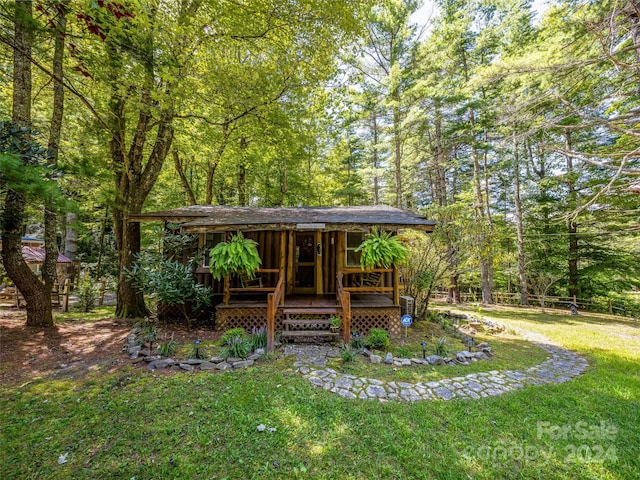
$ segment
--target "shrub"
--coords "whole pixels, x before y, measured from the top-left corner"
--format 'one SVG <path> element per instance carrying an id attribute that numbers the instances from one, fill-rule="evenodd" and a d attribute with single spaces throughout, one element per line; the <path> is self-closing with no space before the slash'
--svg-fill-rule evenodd
<path id="1" fill-rule="evenodd" d="M 434 351 L 435 355 L 438 355 L 442 357 L 446 357 L 449 353 L 449 346 L 446 337 L 441 337 L 438 341 L 434 348 Z"/>
<path id="2" fill-rule="evenodd" d="M 91 311 L 96 305 L 98 297 L 98 289 L 88 280 L 82 282 L 76 292 L 78 299 L 78 306 L 82 312 L 87 313 Z"/>
<path id="3" fill-rule="evenodd" d="M 250 347 L 251 351 L 254 351 L 260 348 L 266 348 L 267 340 L 266 327 L 263 326 L 257 329 L 254 327 L 252 330 L 252 334 L 248 340 Z"/>
<path id="4" fill-rule="evenodd" d="M 344 363 L 350 363 L 354 362 L 355 358 L 355 353 L 351 346 L 347 345 L 345 345 L 340 349 L 340 354 L 341 358 Z"/>
<path id="5" fill-rule="evenodd" d="M 225 346 L 229 341 L 234 339 L 237 337 L 244 339 L 246 338 L 246 331 L 242 328 L 233 328 L 224 332 L 221 337 L 219 342 L 221 346 Z"/>
<path id="6" fill-rule="evenodd" d="M 158 348 L 158 353 L 162 356 L 168 357 L 174 354 L 178 347 L 178 343 L 173 339 L 173 333 L 169 340 L 166 340 L 166 336 L 160 344 Z"/>
<path id="7" fill-rule="evenodd" d="M 361 336 L 356 332 L 355 331 L 352 335 L 350 344 L 353 349 L 360 350 L 364 348 L 365 346 L 365 341 L 363 337 Z"/>
<path id="8" fill-rule="evenodd" d="M 426 313 L 426 320 L 430 322 L 437 323 L 439 322 L 441 317 L 440 316 L 439 312 L 434 310 L 428 310 Z"/>
<path id="9" fill-rule="evenodd" d="M 380 350 L 385 350 L 389 346 L 390 342 L 388 334 L 385 330 L 376 328 L 372 328 L 370 331 L 366 341 L 366 345 L 370 348 Z"/>
<path id="10" fill-rule="evenodd" d="M 249 342 L 246 338 L 242 338 L 238 336 L 234 338 L 229 338 L 221 350 L 221 356 L 226 359 L 231 357 L 244 358 L 250 353 L 251 349 Z"/>
<path id="11" fill-rule="evenodd" d="M 412 354 L 411 350 L 407 347 L 403 346 L 400 346 L 396 348 L 395 353 L 397 357 L 402 358 L 409 358 L 413 355 Z"/>

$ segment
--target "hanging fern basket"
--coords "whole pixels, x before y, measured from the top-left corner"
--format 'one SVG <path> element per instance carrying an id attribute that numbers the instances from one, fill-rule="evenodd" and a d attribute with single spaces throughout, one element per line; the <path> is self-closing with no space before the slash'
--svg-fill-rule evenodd
<path id="1" fill-rule="evenodd" d="M 244 273 L 251 279 L 255 278 L 255 272 L 260 267 L 261 261 L 257 248 L 257 243 L 251 239 L 245 238 L 240 231 L 227 242 L 222 242 L 216 245 L 210 252 L 210 270 L 215 279 L 219 281 L 226 276 L 236 273 Z"/>
<path id="2" fill-rule="evenodd" d="M 371 233 L 367 234 L 364 241 L 356 248 L 355 252 L 361 252 L 360 262 L 362 270 L 369 270 L 375 268 L 390 268 L 407 260 L 408 256 L 408 249 L 397 237 L 388 232 L 383 231 L 373 227 Z"/>

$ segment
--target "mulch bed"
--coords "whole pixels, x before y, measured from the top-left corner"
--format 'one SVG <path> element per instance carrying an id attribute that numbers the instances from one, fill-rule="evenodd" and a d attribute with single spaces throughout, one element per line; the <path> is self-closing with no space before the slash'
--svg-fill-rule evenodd
<path id="1" fill-rule="evenodd" d="M 0 312 L 0 384 L 9 385 L 23 384 L 39 378 L 80 378 L 91 372 L 112 372 L 131 362 L 122 348 L 136 320 L 130 319 L 107 319 L 88 322 L 81 320 L 66 321 L 58 323 L 49 328 L 26 327 L 26 311 L 13 308 L 8 309 L 2 308 Z M 212 341 L 218 339 L 220 334 L 210 329 L 196 328 L 190 330 L 185 326 L 175 324 L 159 325 L 159 333 L 172 335 L 179 344 L 191 342 L 197 338 L 203 341 Z"/>

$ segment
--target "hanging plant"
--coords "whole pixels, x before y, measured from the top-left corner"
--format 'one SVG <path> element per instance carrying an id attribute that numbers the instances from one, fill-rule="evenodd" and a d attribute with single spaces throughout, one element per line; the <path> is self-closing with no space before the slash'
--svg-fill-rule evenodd
<path id="1" fill-rule="evenodd" d="M 220 280 L 224 277 L 233 273 L 244 273 L 251 279 L 255 278 L 255 271 L 259 268 L 261 261 L 256 247 L 257 243 L 251 239 L 245 238 L 241 232 L 231 237 L 230 241 L 218 243 L 210 252 L 210 270 L 215 279 Z"/>
<path id="2" fill-rule="evenodd" d="M 367 234 L 364 241 L 354 250 L 361 253 L 360 261 L 362 270 L 367 270 L 375 268 L 391 268 L 392 265 L 404 262 L 408 257 L 408 248 L 399 240 L 397 236 L 393 236 L 390 232 L 386 232 L 373 227 L 371 233 Z"/>

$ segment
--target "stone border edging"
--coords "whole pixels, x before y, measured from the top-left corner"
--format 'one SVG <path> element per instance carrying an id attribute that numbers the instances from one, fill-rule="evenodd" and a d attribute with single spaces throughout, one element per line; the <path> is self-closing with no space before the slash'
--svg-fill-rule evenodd
<path id="1" fill-rule="evenodd" d="M 540 364 L 524 370 L 509 370 L 474 373 L 463 376 L 429 382 L 410 383 L 406 382 L 389 382 L 341 373 L 329 368 L 317 370 L 304 365 L 299 368 L 299 372 L 315 386 L 349 399 L 376 399 L 382 402 L 391 401 L 451 400 L 457 398 L 471 398 L 475 399 L 503 394 L 521 388 L 526 385 L 560 384 L 584 373 L 588 365 L 587 361 L 576 353 L 561 346 L 543 335 L 523 330 L 513 329 L 524 338 L 549 353 L 550 358 Z M 318 359 L 311 359 L 310 364 Z"/>

